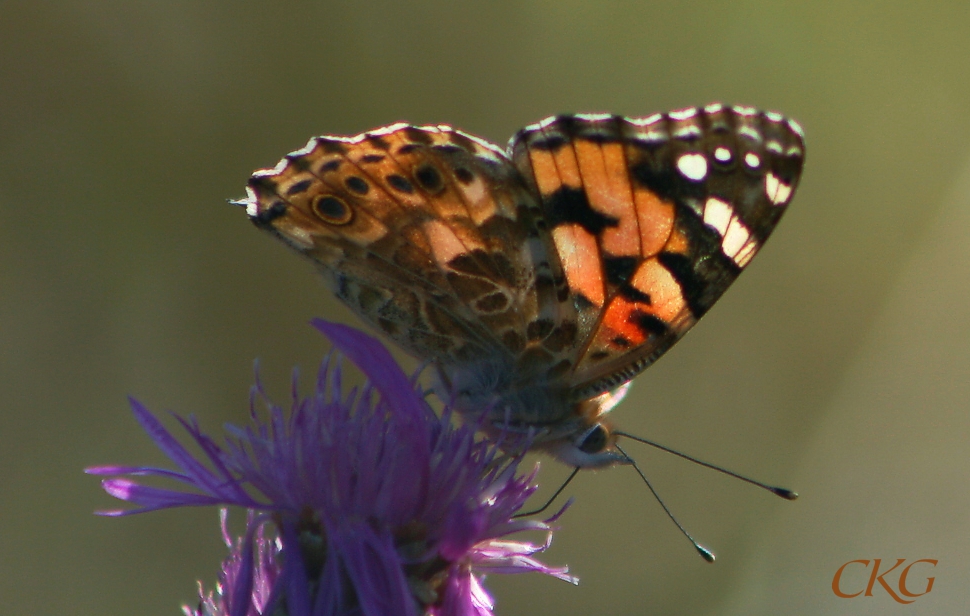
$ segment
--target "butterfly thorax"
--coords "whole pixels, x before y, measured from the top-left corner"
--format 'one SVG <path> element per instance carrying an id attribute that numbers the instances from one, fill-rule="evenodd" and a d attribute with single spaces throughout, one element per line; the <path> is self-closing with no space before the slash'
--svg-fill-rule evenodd
<path id="1" fill-rule="evenodd" d="M 508 452 L 516 454 L 527 449 L 545 452 L 568 465 L 587 468 L 606 466 L 626 462 L 626 458 L 612 447 L 615 437 L 604 416 L 625 394 L 626 386 L 591 398 L 575 399 L 572 390 L 564 384 L 538 375 L 517 375 L 512 368 L 502 362 L 482 361 L 460 366 L 437 364 L 438 387 L 453 408 L 468 421 L 476 422 L 489 439 L 500 444 Z"/>

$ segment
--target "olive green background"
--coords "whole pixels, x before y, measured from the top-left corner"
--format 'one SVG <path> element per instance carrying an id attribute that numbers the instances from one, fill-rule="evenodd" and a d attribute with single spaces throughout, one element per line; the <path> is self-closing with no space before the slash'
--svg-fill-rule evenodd
<path id="1" fill-rule="evenodd" d="M 639 379 L 614 417 L 624 428 L 756 477 L 802 492 L 795 504 L 633 443 L 629 447 L 681 522 L 720 557 L 708 566 L 692 550 L 629 468 L 583 473 L 568 491 L 577 498 L 544 561 L 568 565 L 582 580 L 578 588 L 536 575 L 488 579 L 500 614 L 957 614 L 970 608 L 968 451 L 970 370 L 970 3 L 738 2 L 149 2 L 108 2 L 0 2 L 0 608 L 3 614 L 177 614 L 200 578 L 210 587 L 223 554 L 215 510 L 169 511 L 118 520 L 95 518 L 92 510 L 117 506 L 81 468 L 95 464 L 164 462 L 128 413 L 125 395 L 135 395 L 152 409 L 196 414 L 209 430 L 245 419 L 254 357 L 271 391 L 284 400 L 293 364 L 310 373 L 328 346 L 306 323 L 315 315 L 355 322 L 328 294 L 307 263 L 259 232 L 225 199 L 242 196 L 247 176 L 321 133 L 353 133 L 401 120 L 452 124 L 501 144 L 520 127 L 554 113 L 607 111 L 637 116 L 719 100 L 777 110 L 798 119 L 808 135 L 804 180 L 785 219 L 743 277 L 684 341 Z M 831 576 L 847 560 L 938 558 L 935 569 L 913 569 L 909 589 L 923 589 L 928 570 L 937 578 L 932 592 L 903 607 L 876 585 L 871 597 L 836 598 Z M 547 493 L 569 470 L 545 459 L 541 479 Z M 860 568 L 843 585 L 853 593 L 867 583 Z"/>

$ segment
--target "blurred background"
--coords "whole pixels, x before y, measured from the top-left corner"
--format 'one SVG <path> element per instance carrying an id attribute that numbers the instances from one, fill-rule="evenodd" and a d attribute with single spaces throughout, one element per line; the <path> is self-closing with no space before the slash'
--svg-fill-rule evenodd
<path id="1" fill-rule="evenodd" d="M 117 520 L 94 517 L 92 510 L 117 506 L 81 468 L 96 464 L 165 462 L 127 411 L 126 395 L 133 394 L 154 410 L 196 414 L 209 430 L 245 419 L 255 357 L 270 391 L 283 400 L 294 364 L 310 373 L 329 347 L 306 323 L 315 315 L 355 322 L 331 297 L 306 263 L 251 225 L 226 199 L 240 197 L 249 174 L 303 145 L 311 135 L 354 133 L 394 122 L 449 123 L 503 145 L 517 128 L 557 112 L 611 112 L 637 116 L 719 100 L 777 110 L 798 119 L 808 135 L 803 182 L 785 219 L 748 271 L 686 339 L 640 378 L 614 416 L 625 429 L 802 494 L 794 504 L 645 447 L 629 446 L 682 524 L 719 555 L 715 565 L 702 562 L 629 468 L 581 474 L 567 492 L 577 498 L 544 561 L 569 565 L 582 582 L 577 588 L 535 575 L 489 580 L 500 614 L 824 614 L 965 613 L 970 605 L 968 454 L 970 372 L 970 4 L 964 2 L 874 3 L 818 2 L 392 2 L 0 2 L 0 596 L 4 614 L 175 614 L 195 597 L 196 579 L 210 587 L 224 553 L 214 510 L 163 512 Z M 937 578 L 932 592 L 902 606 L 876 583 L 872 595 L 842 600 L 831 591 L 833 574 L 850 559 L 937 559 L 936 568 L 913 568 L 908 588 L 922 591 L 927 573 Z M 544 459 L 541 481 L 548 494 L 569 470 Z M 842 583 L 846 591 L 862 590 L 868 578 L 859 565 Z"/>

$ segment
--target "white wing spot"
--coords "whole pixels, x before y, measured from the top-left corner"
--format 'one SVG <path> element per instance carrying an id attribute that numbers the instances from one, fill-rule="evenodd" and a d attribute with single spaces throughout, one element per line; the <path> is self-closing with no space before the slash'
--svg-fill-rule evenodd
<path id="1" fill-rule="evenodd" d="M 756 153 L 750 152 L 745 155 L 744 160 L 747 165 L 752 168 L 757 168 L 760 164 L 760 157 Z"/>
<path id="2" fill-rule="evenodd" d="M 729 203 L 711 196 L 706 202 L 704 208 L 703 220 L 705 224 L 712 227 L 723 237 L 726 232 L 733 214 L 733 209 Z"/>
<path id="3" fill-rule="evenodd" d="M 548 127 L 555 123 L 560 118 L 557 116 L 551 116 L 544 119 L 539 122 L 539 127 L 543 129 Z"/>
<path id="4" fill-rule="evenodd" d="M 762 138 L 761 133 L 755 129 L 751 127 L 746 126 L 742 126 L 737 131 L 738 135 L 745 137 L 752 141 L 756 143 L 761 142 Z"/>
<path id="5" fill-rule="evenodd" d="M 785 203 L 790 199 L 792 192 L 792 187 L 784 183 L 776 176 L 770 172 L 765 176 L 765 191 L 768 198 L 773 205 L 781 205 Z"/>
<path id="6" fill-rule="evenodd" d="M 492 160 L 499 160 L 504 159 L 505 155 L 504 151 L 496 145 L 481 138 L 455 129 L 454 132 L 474 142 L 478 146 L 475 153 L 482 155 Z"/>
<path id="7" fill-rule="evenodd" d="M 693 154 L 685 154 L 680 157 L 677 162 L 677 166 L 682 175 L 691 180 L 696 181 L 703 180 L 707 174 L 707 161 L 703 154 L 691 153 Z"/>
<path id="8" fill-rule="evenodd" d="M 757 252 L 758 242 L 752 237 L 738 252 L 733 259 L 739 267 L 745 267 Z"/>
<path id="9" fill-rule="evenodd" d="M 732 107 L 733 111 L 739 115 L 746 116 L 752 116 L 757 115 L 758 111 L 757 109 L 751 107 L 737 106 Z"/>
<path id="10" fill-rule="evenodd" d="M 737 261 L 738 255 L 742 248 L 748 241 L 750 237 L 750 233 L 744 224 L 737 218 L 732 218 L 724 235 L 722 243 L 722 252 L 727 256 Z"/>
<path id="11" fill-rule="evenodd" d="M 522 130 L 525 132 L 532 132 L 539 131 L 547 127 L 553 123 L 558 119 L 558 116 L 551 116 L 533 124 L 528 125 Z"/>
<path id="12" fill-rule="evenodd" d="M 709 114 L 717 113 L 723 110 L 724 106 L 720 103 L 712 103 L 704 107 L 704 111 Z"/>
<path id="13" fill-rule="evenodd" d="M 690 124 L 677 128 L 672 134 L 673 138 L 684 139 L 689 139 L 703 135 L 700 127 Z"/>
<path id="14" fill-rule="evenodd" d="M 396 123 L 391 125 L 369 131 L 346 140 L 356 143 L 361 142 L 369 136 L 382 136 L 391 134 L 409 126 L 407 123 Z M 336 138 L 332 136 L 327 138 L 333 139 Z"/>
<path id="15" fill-rule="evenodd" d="M 648 126 L 655 123 L 663 118 L 663 114 L 657 113 L 645 118 L 633 118 L 629 120 L 632 124 L 639 126 Z"/>
<path id="16" fill-rule="evenodd" d="M 242 202 L 246 204 L 246 212 L 249 217 L 255 217 L 259 212 L 258 197 L 251 187 L 246 186 L 247 198 Z"/>
<path id="17" fill-rule="evenodd" d="M 731 152 L 728 148 L 721 146 L 716 148 L 713 154 L 716 160 L 722 163 L 729 163 L 732 157 Z"/>
<path id="18" fill-rule="evenodd" d="M 697 115 L 697 108 L 688 108 L 686 109 L 676 110 L 668 113 L 668 115 L 671 119 L 678 120 L 686 120 L 691 118 Z"/>
<path id="19" fill-rule="evenodd" d="M 294 157 L 298 157 L 310 154 L 315 148 L 317 144 L 317 139 L 312 137 L 304 147 L 294 151 L 287 155 L 288 156 L 282 160 L 286 160 L 291 156 Z"/>
<path id="20" fill-rule="evenodd" d="M 611 114 L 603 113 L 577 113 L 574 117 L 581 120 L 595 122 L 607 120 L 611 119 L 613 117 Z"/>
<path id="21" fill-rule="evenodd" d="M 780 114 L 776 112 L 768 111 L 763 115 L 769 120 L 775 122 L 780 122 L 785 118 Z"/>

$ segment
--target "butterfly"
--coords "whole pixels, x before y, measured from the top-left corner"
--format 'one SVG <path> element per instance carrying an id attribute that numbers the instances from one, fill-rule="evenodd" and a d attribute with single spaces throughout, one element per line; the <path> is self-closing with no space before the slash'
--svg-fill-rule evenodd
<path id="1" fill-rule="evenodd" d="M 389 125 L 351 137 L 319 136 L 285 157 L 272 169 L 257 170 L 249 180 L 244 204 L 251 221 L 315 262 L 334 294 L 374 328 L 432 367 L 457 411 L 479 420 L 490 439 L 522 434 L 532 449 L 547 452 L 574 467 L 595 467 L 627 462 L 604 415 L 621 400 L 632 379 L 661 356 L 701 318 L 756 255 L 790 203 L 804 162 L 803 132 L 795 122 L 776 113 L 718 103 L 639 118 L 592 113 L 554 116 L 520 130 L 505 149 L 448 126 Z"/>

